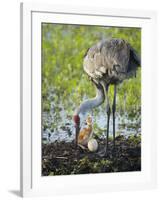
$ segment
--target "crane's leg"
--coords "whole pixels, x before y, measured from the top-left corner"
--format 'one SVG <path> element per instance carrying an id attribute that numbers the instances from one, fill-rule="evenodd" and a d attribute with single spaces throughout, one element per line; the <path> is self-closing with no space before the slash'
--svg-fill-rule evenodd
<path id="1" fill-rule="evenodd" d="M 105 156 L 109 155 L 108 154 L 108 150 L 109 140 L 109 127 L 110 117 L 111 111 L 109 103 L 108 97 L 106 97 L 106 104 L 107 102 L 106 106 L 107 120 L 107 124 L 106 137 L 106 141 L 105 152 Z"/>
<path id="2" fill-rule="evenodd" d="M 106 99 L 106 106 L 107 120 L 107 125 L 106 136 L 105 151 L 103 155 L 103 156 L 107 156 L 108 154 L 109 139 L 109 127 L 110 117 L 111 111 L 109 102 L 108 93 L 108 86 L 106 86 L 103 82 L 102 84 L 104 91 L 104 92 Z"/>
<path id="3" fill-rule="evenodd" d="M 79 147 L 78 146 L 78 140 L 79 130 L 79 126 L 76 126 L 75 137 L 75 148 Z"/>
<path id="4" fill-rule="evenodd" d="M 116 85 L 114 85 L 114 95 L 112 108 L 113 116 L 113 140 L 114 150 L 115 148 L 115 118 L 116 104 Z"/>

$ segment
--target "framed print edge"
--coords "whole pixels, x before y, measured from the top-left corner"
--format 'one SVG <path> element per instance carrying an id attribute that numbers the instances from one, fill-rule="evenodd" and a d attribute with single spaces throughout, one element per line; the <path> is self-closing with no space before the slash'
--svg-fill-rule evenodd
<path id="1" fill-rule="evenodd" d="M 21 111 L 20 124 L 21 139 L 20 144 L 21 149 L 20 154 L 21 161 L 20 184 L 21 196 L 41 196 L 48 195 L 71 194 L 79 194 L 80 192 L 79 188 L 82 187 L 81 192 L 88 193 L 127 190 L 133 190 L 150 189 L 156 186 L 157 169 L 156 168 L 156 127 L 151 117 L 155 118 L 157 110 L 155 99 L 156 93 L 155 85 L 152 80 L 156 75 L 156 56 L 155 52 L 156 46 L 156 13 L 153 11 L 143 11 L 103 8 L 95 8 L 73 7 L 58 5 L 37 4 L 21 3 L 20 8 L 20 29 L 21 33 L 20 44 L 20 88 L 21 94 L 20 99 L 21 103 L 20 107 Z M 39 77 L 34 78 L 37 72 L 33 66 L 33 62 L 35 67 L 39 65 L 38 61 L 33 61 L 37 55 L 35 52 L 41 45 L 35 38 L 34 31 L 36 32 L 39 28 L 40 23 L 44 20 L 48 22 L 52 21 L 52 13 L 57 14 L 54 16 L 60 16 L 60 23 L 64 22 L 67 23 L 63 17 L 64 14 L 69 17 L 70 22 L 70 15 L 74 15 L 78 22 L 84 24 L 86 19 L 88 24 L 92 24 L 92 20 L 94 15 L 96 20 L 93 20 L 93 24 L 103 24 L 107 17 L 109 19 L 108 26 L 111 19 L 111 24 L 118 24 L 120 19 L 124 19 L 123 23 L 127 26 L 132 22 L 131 27 L 135 26 L 144 27 L 145 32 L 149 31 L 147 38 L 142 38 L 143 42 L 146 42 L 150 37 L 150 43 L 142 46 L 142 53 L 148 47 L 147 53 L 143 55 L 143 62 L 148 65 L 149 73 L 150 82 L 151 86 L 149 90 L 144 86 L 148 80 L 143 76 L 143 85 L 142 94 L 146 97 L 148 92 L 150 93 L 149 101 L 144 107 L 150 106 L 149 111 L 149 115 L 151 114 L 144 124 L 148 122 L 152 123 L 149 126 L 150 130 L 147 134 L 148 140 L 144 134 L 145 142 L 144 146 L 146 150 L 149 145 L 149 155 L 146 155 L 144 151 L 142 153 L 143 160 L 148 164 L 146 169 L 141 172 L 131 172 L 112 174 L 79 175 L 47 177 L 42 177 L 40 173 L 40 156 L 37 156 L 40 151 L 39 147 L 40 137 L 41 136 L 32 131 L 35 130 L 35 115 L 33 114 L 35 111 L 34 102 L 37 97 L 34 96 L 37 88 L 36 80 L 39 81 Z M 101 182 L 93 183 L 88 180 L 86 184 L 83 187 L 82 180 L 88 176 L 93 180 L 93 175 Z M 105 177 L 113 181 L 106 183 Z M 153 134 L 153 138 L 150 132 L 153 128 L 154 133 Z M 146 116 L 146 110 L 142 112 Z M 89 22 L 86 18 L 84 21 L 84 17 L 89 18 Z M 146 74 L 146 73 L 143 67 L 143 73 Z M 151 54 L 151 58 L 146 56 Z M 121 180 L 117 182 L 119 176 Z M 152 64 L 153 59 L 153 69 L 151 68 Z M 127 178 L 128 181 L 122 181 Z M 113 19 L 117 17 L 117 21 Z M 39 54 L 42 50 L 38 50 Z M 146 60 L 146 58 L 149 62 L 149 65 Z M 44 187 L 45 184 L 49 186 Z M 153 109 L 151 107 L 155 105 Z M 135 178 L 132 181 L 131 178 Z"/>

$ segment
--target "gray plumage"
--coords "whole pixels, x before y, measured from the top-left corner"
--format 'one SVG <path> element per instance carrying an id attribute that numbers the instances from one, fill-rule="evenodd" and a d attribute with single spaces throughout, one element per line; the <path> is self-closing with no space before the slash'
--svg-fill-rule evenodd
<path id="1" fill-rule="evenodd" d="M 84 61 L 83 65 L 85 71 L 91 79 L 97 83 L 103 82 L 104 85 L 115 84 L 121 82 L 125 79 L 135 75 L 137 68 L 140 64 L 140 59 L 136 53 L 136 52 L 131 46 L 131 45 L 124 40 L 122 39 L 110 39 L 108 40 L 104 40 L 99 42 L 95 45 L 88 49 L 88 50 L 84 57 Z"/>

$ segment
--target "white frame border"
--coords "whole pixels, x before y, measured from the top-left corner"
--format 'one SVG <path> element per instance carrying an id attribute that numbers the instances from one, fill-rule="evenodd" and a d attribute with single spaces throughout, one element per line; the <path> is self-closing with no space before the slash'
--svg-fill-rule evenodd
<path id="1" fill-rule="evenodd" d="M 33 22 L 32 13 L 53 13 L 63 15 L 64 13 L 74 15 L 91 16 L 114 17 L 131 19 L 136 18 L 134 19 L 150 20 L 151 36 L 151 54 L 153 61 L 156 67 L 155 49 L 156 41 L 155 33 L 156 25 L 156 13 L 151 11 L 120 10 L 103 8 L 74 7 L 62 6 L 57 5 L 31 4 L 26 4 L 21 4 L 21 68 L 21 132 L 21 173 L 20 188 L 22 196 L 38 196 L 43 195 L 64 194 L 73 193 L 73 189 L 70 191 L 66 190 L 62 191 L 54 191 L 51 187 L 48 189 L 41 189 L 37 187 L 33 187 L 33 146 L 32 139 L 33 121 L 32 117 L 33 105 L 33 95 L 32 62 L 32 58 L 33 54 L 31 45 L 32 39 L 32 31 L 31 27 Z M 95 186 L 90 187 L 90 185 L 81 189 L 81 192 L 95 192 L 95 188 L 97 187 L 97 192 L 103 192 L 115 190 L 140 189 L 151 188 L 156 185 L 156 157 L 154 153 L 156 152 L 156 134 L 154 134 L 153 144 L 151 141 L 151 152 L 150 175 L 149 179 L 141 183 L 127 183 L 123 185 L 113 185 L 107 189 L 107 185 L 103 184 L 94 184 Z M 56 181 L 60 183 L 67 178 L 67 177 L 62 176 L 60 177 L 53 177 Z M 75 181 L 78 179 L 78 176 L 68 177 L 68 179 Z M 150 94 L 156 95 L 154 84 L 152 86 L 153 92 Z M 151 70 L 155 78 L 156 77 L 155 70 Z M 154 131 L 156 133 L 154 123 L 152 125 Z M 156 114 L 156 109 L 150 113 Z M 79 193 L 78 189 L 75 193 Z M 82 175 L 85 176 L 91 176 L 89 175 Z M 65 186 L 64 184 L 63 190 Z M 128 172 L 127 175 L 128 178 Z"/>

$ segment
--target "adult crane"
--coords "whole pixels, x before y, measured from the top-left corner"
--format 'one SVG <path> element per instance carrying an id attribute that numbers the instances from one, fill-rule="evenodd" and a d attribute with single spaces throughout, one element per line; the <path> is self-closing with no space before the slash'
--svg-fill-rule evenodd
<path id="1" fill-rule="evenodd" d="M 114 39 L 103 40 L 94 45 L 88 49 L 84 57 L 83 67 L 85 72 L 86 72 L 90 79 L 94 84 L 96 88 L 96 97 L 91 99 L 86 100 L 80 104 L 80 106 L 75 110 L 73 119 L 75 123 L 76 133 L 75 141 L 77 146 L 78 135 L 80 130 L 80 114 L 83 114 L 92 109 L 100 105 L 106 100 L 107 125 L 106 135 L 106 139 L 105 156 L 108 152 L 109 128 L 109 122 L 111 111 L 108 95 L 108 89 L 110 85 L 114 85 L 114 93 L 112 109 L 113 117 L 113 144 L 115 148 L 115 121 L 116 99 L 116 88 L 118 84 L 122 82 L 126 79 L 136 75 L 136 71 L 140 64 L 140 59 L 135 50 L 128 42 L 122 39 Z"/>

